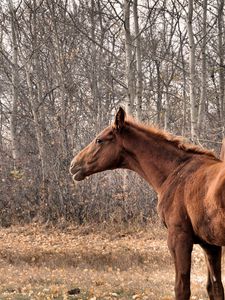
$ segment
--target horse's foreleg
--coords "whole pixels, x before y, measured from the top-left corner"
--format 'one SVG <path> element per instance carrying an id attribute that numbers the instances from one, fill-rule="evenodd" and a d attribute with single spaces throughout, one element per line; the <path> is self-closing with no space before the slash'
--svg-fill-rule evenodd
<path id="1" fill-rule="evenodd" d="M 192 237 L 187 233 L 183 231 L 179 230 L 173 228 L 168 230 L 168 246 L 174 260 L 175 266 L 176 275 L 175 282 L 175 292 L 176 300 L 189 300 L 191 292 L 190 291 L 190 279 L 191 259 L 191 255 L 193 246 Z"/>
<path id="2" fill-rule="evenodd" d="M 203 249 L 205 253 L 206 261 L 207 262 L 208 274 L 207 289 L 210 300 L 224 300 L 224 291 L 221 279 L 221 257 L 222 247 L 205 244 L 200 245 Z"/>

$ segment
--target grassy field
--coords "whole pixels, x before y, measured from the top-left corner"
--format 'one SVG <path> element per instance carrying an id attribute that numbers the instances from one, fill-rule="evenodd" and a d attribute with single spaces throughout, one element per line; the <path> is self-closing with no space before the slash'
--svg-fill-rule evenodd
<path id="1" fill-rule="evenodd" d="M 82 227 L 78 228 L 70 227 L 60 229 L 37 225 L 16 226 L 5 229 L 0 229 L 0 300 L 7 299 L 16 299 L 20 300 L 31 299 L 88 299 L 92 300 L 109 299 L 134 299 L 157 300 L 161 299 L 168 300 L 174 298 L 173 286 L 174 282 L 174 270 L 166 242 L 166 232 L 160 225 L 150 225 L 145 228 L 114 228 Z M 192 299 L 208 299 L 205 291 L 206 277 L 206 270 L 203 253 L 199 247 L 195 246 L 193 254 L 192 273 Z M 67 294 L 72 290 L 78 294 L 72 295 Z"/>

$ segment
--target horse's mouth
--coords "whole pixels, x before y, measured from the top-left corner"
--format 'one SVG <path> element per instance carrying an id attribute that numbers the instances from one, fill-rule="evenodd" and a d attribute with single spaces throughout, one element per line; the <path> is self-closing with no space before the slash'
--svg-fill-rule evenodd
<path id="1" fill-rule="evenodd" d="M 70 170 L 70 174 L 71 174 L 74 181 L 80 181 L 84 179 L 85 179 L 86 175 L 84 175 L 84 171 L 82 167 L 78 165 L 72 164 L 71 165 Z"/>
<path id="2" fill-rule="evenodd" d="M 73 176 L 73 180 L 76 181 L 80 181 L 84 180 L 86 176 L 84 174 L 81 169 L 77 171 Z"/>

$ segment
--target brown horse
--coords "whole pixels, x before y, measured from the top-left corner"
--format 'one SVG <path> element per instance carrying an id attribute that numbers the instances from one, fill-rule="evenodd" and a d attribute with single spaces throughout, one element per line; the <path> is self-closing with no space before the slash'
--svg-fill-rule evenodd
<path id="1" fill-rule="evenodd" d="M 71 163 L 70 171 L 74 180 L 79 181 L 92 174 L 106 170 L 120 168 L 126 168 L 136 172 L 152 185 L 158 195 L 158 212 L 168 230 L 168 246 L 174 259 L 176 275 L 175 288 L 176 300 L 185 300 L 190 299 L 190 281 L 191 255 L 194 243 L 200 244 L 205 253 L 208 270 L 207 290 L 210 300 L 224 300 L 224 292 L 221 280 L 221 246 L 225 245 L 225 164 L 215 157 L 213 153 L 196 146 L 185 144 L 181 139 L 156 129 L 139 124 L 126 117 L 125 111 L 121 107 L 116 116 L 114 124 L 104 129 L 90 144 L 74 157 Z"/>

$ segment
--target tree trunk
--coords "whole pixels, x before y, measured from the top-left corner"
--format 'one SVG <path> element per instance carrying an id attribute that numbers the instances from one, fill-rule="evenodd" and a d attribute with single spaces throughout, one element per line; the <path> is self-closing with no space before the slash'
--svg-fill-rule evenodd
<path id="1" fill-rule="evenodd" d="M 28 59 L 23 56 L 23 52 L 20 53 L 25 67 L 26 78 L 28 89 L 28 98 L 30 102 L 30 105 L 32 112 L 36 138 L 41 166 L 42 186 L 42 193 L 41 197 L 44 201 L 48 201 L 48 189 L 49 181 L 51 173 L 49 167 L 49 158 L 48 156 L 45 138 L 45 117 L 42 100 L 42 78 L 39 53 L 37 21 L 37 5 L 36 0 L 33 0 L 33 4 L 32 11 L 30 17 L 32 36 L 31 42 L 32 44 L 32 56 Z M 34 86 L 34 80 L 35 82 L 35 89 Z"/>
<path id="2" fill-rule="evenodd" d="M 164 121 L 164 130 L 166 131 L 170 129 L 168 127 L 169 123 L 169 115 L 168 117 L 169 109 L 169 99 L 168 86 L 166 86 L 166 90 L 165 101 L 165 106 Z"/>
<path id="3" fill-rule="evenodd" d="M 13 57 L 12 66 L 12 107 L 10 117 L 10 130 L 11 136 L 12 152 L 12 156 L 14 160 L 15 164 L 17 164 L 20 156 L 19 153 L 19 146 L 17 134 L 17 123 L 18 101 L 18 84 L 19 79 L 18 68 L 18 49 L 16 33 L 16 12 L 13 6 L 12 0 L 9 0 L 9 8 L 11 19 L 12 42 L 12 59 Z"/>
<path id="4" fill-rule="evenodd" d="M 127 87 L 127 95 L 125 104 L 126 108 L 126 112 L 131 115 L 135 114 L 134 113 L 134 105 L 136 89 L 135 77 L 134 60 L 134 49 L 132 37 L 131 33 L 130 22 L 131 16 L 130 18 L 131 10 L 131 1 L 129 0 L 124 0 L 123 12 L 124 18 L 124 22 L 125 44 L 125 58 L 126 68 L 125 75 Z M 129 182 L 128 177 L 128 172 L 126 169 L 123 174 L 123 189 L 124 199 L 126 202 L 128 195 L 129 190 L 128 186 Z"/>
<path id="5" fill-rule="evenodd" d="M 42 174 L 42 180 L 44 181 L 47 176 L 46 167 L 45 156 L 46 158 L 44 146 L 44 141 L 43 137 L 44 135 L 42 131 L 40 118 L 38 112 L 38 103 L 34 93 L 33 92 L 32 85 L 31 74 L 29 70 L 31 68 L 30 64 L 27 63 L 25 67 L 26 69 L 26 78 L 28 89 L 28 93 L 32 111 L 34 124 L 36 133 L 37 145 L 38 143 L 39 157 L 41 162 Z"/>
<path id="6" fill-rule="evenodd" d="M 0 102 L 0 153 L 3 149 L 3 109 L 1 101 Z"/>
<path id="7" fill-rule="evenodd" d="M 197 131 L 197 120 L 198 112 L 197 108 L 198 108 L 196 100 L 196 91 L 195 87 L 196 83 L 195 64 L 196 66 L 195 57 L 195 46 L 193 30 L 192 22 L 193 16 L 193 0 L 189 0 L 188 3 L 188 8 L 187 25 L 189 41 L 189 48 L 190 46 L 189 55 L 189 66 L 190 84 L 189 82 L 190 88 L 190 95 L 191 115 L 191 137 L 193 142 L 196 142 L 198 138 Z"/>
<path id="8" fill-rule="evenodd" d="M 223 47 L 224 39 L 224 34 L 223 29 L 224 31 L 223 25 L 224 19 L 223 21 L 224 0 L 220 0 L 218 7 L 218 45 L 219 65 L 219 96 L 220 112 L 220 116 L 221 124 L 224 128 L 224 116 L 225 118 L 224 109 L 224 102 L 225 90 L 224 83 L 225 85 L 225 81 L 224 56 L 224 45 Z"/>
<path id="9" fill-rule="evenodd" d="M 138 16 L 138 12 L 137 5 L 138 0 L 134 0 L 133 4 L 134 22 L 135 37 L 136 55 L 137 77 L 136 99 L 137 109 L 137 119 L 140 120 L 142 119 L 142 102 L 143 80 L 142 71 L 141 52 L 141 44 L 139 28 Z"/>
<path id="10" fill-rule="evenodd" d="M 95 5 L 95 1 L 91 0 L 91 10 L 90 14 L 91 22 L 91 37 L 93 41 L 91 44 L 91 48 L 92 52 L 91 51 L 92 56 L 91 75 L 91 83 L 93 99 L 93 103 L 94 113 L 96 117 L 96 128 L 99 132 L 100 128 L 100 124 L 101 116 L 100 118 L 101 106 L 100 97 L 99 93 L 98 82 L 98 66 L 97 59 L 96 38 L 96 29 L 95 10 L 96 10 Z"/>
<path id="11" fill-rule="evenodd" d="M 125 40 L 126 70 L 127 93 L 126 108 L 128 114 L 132 114 L 134 110 L 135 90 L 135 83 L 134 62 L 134 57 L 133 44 L 130 27 L 130 1 L 128 0 L 124 0 L 124 5 L 123 9 L 124 17 L 124 22 Z"/>
<path id="12" fill-rule="evenodd" d="M 201 69 L 201 90 L 200 101 L 198 117 L 198 133 L 200 133 L 204 122 L 205 111 L 206 91 L 206 76 L 207 72 L 206 65 L 206 51 L 207 27 L 207 0 L 204 0 L 203 3 L 203 28 L 202 35 L 203 35 L 202 39 L 201 54 L 202 52 Z"/>
<path id="13" fill-rule="evenodd" d="M 187 110 L 187 97 L 186 93 L 187 89 L 187 81 L 186 66 L 185 62 L 183 40 L 184 40 L 183 31 L 180 25 L 180 23 L 178 23 L 179 36 L 180 44 L 180 53 L 181 61 L 182 79 L 182 96 L 183 100 L 182 107 L 182 125 L 181 132 L 182 136 L 185 136 L 186 132 L 186 128 Z"/>
<path id="14" fill-rule="evenodd" d="M 67 95 L 65 87 L 66 82 L 64 74 L 64 55 L 63 50 L 62 43 L 60 40 L 57 23 L 56 9 L 55 7 L 56 3 L 53 1 L 49 1 L 48 5 L 51 12 L 53 23 L 54 24 L 53 28 L 55 39 L 55 51 L 57 63 L 57 68 L 58 74 L 57 79 L 59 87 L 59 93 L 60 109 L 58 117 L 58 122 L 60 138 L 61 152 L 61 161 L 63 162 L 62 166 L 66 165 L 68 158 L 69 153 L 68 146 L 67 127 L 66 120 L 67 110 L 66 99 Z M 67 1 L 65 2 L 64 13 L 64 18 L 66 18 L 65 15 L 67 10 L 66 5 L 67 7 Z M 64 32 L 62 37 L 61 35 L 61 40 L 63 36 L 64 38 Z"/>
<path id="15" fill-rule="evenodd" d="M 160 126 L 162 122 L 161 123 L 162 115 L 162 85 L 160 75 L 160 61 L 156 60 L 155 61 L 156 68 L 157 84 L 157 105 L 156 103 L 157 109 L 157 125 Z"/>

